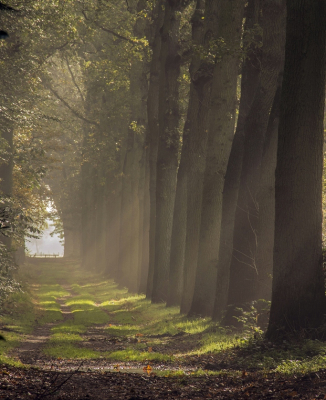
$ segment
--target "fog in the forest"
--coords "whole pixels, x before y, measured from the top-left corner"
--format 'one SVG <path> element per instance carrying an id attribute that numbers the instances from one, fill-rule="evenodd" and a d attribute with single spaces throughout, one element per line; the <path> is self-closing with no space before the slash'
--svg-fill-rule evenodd
<path id="1" fill-rule="evenodd" d="M 60 238 L 55 233 L 52 237 L 50 232 L 53 232 L 52 220 L 47 220 L 48 226 L 42 233 L 42 236 L 38 239 L 30 239 L 26 243 L 27 251 L 32 255 L 49 254 L 53 255 L 53 254 L 57 255 L 62 256 L 64 251 L 63 243 L 60 242 Z"/>

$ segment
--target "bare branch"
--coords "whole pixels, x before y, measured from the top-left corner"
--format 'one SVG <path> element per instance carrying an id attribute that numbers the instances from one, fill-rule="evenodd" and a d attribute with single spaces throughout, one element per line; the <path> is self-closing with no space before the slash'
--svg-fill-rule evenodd
<path id="1" fill-rule="evenodd" d="M 136 44 L 138 42 L 132 39 L 131 39 L 119 34 L 112 30 L 104 27 L 100 25 L 94 21 L 92 21 L 96 26 L 106 32 L 111 34 L 116 37 L 123 40 L 127 41 L 132 44 Z M 85 20 L 90 21 L 90 20 L 86 15 L 85 11 L 83 10 L 82 9 L 82 13 L 85 19 Z"/>
<path id="2" fill-rule="evenodd" d="M 85 100 L 81 90 L 75 79 L 74 75 L 71 69 L 67 58 L 66 59 L 66 63 L 70 74 L 73 82 L 78 91 L 83 102 L 85 102 Z"/>
<path id="3" fill-rule="evenodd" d="M 67 108 L 78 118 L 92 125 L 98 126 L 99 124 L 95 121 L 90 120 L 86 118 L 81 114 L 70 106 L 67 101 L 62 98 L 55 89 L 53 89 L 49 82 L 44 82 L 42 79 L 42 82 L 46 88 L 50 90 L 56 98 L 60 100 L 65 106 Z"/>

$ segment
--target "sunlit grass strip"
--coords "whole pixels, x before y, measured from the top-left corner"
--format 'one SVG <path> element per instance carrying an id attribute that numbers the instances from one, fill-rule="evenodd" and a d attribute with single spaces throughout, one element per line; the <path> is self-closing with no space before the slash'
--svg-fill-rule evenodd
<path id="1" fill-rule="evenodd" d="M 44 349 L 44 353 L 49 356 L 54 358 L 73 359 L 96 359 L 102 356 L 101 352 L 96 351 L 89 349 L 77 348 L 74 344 L 69 341 L 62 342 L 57 342 L 49 345 Z"/>
<path id="2" fill-rule="evenodd" d="M 0 343 L 0 363 L 11 365 L 16 367 L 20 367 L 24 366 L 21 362 L 21 361 L 13 358 L 9 356 L 8 355 L 9 352 L 19 345 L 22 339 L 22 336 L 16 333 L 9 332 L 5 332 L 5 341 L 1 340 Z"/>
<path id="3" fill-rule="evenodd" d="M 69 320 L 55 326 L 51 328 L 51 331 L 55 334 L 63 334 L 67 333 L 72 334 L 76 334 L 85 333 L 87 329 L 85 325 L 81 324 L 76 324 L 74 320 Z"/>
<path id="4" fill-rule="evenodd" d="M 235 335 L 228 335 L 217 333 L 215 334 L 204 334 L 197 349 L 188 354 L 194 354 L 198 355 L 212 353 L 222 352 L 233 348 L 244 343 L 240 338 Z"/>
<path id="5" fill-rule="evenodd" d="M 45 284 L 38 287 L 39 288 L 34 288 L 33 292 L 37 299 L 39 307 L 40 313 L 41 314 L 38 319 L 38 323 L 43 324 L 59 321 L 63 319 L 60 304 L 56 300 L 59 298 L 70 296 L 70 293 L 66 290 L 59 284 Z"/>
<path id="6" fill-rule="evenodd" d="M 79 334 L 67 332 L 58 332 L 54 334 L 53 334 L 50 339 L 50 342 L 72 342 L 83 341 L 82 337 Z"/>

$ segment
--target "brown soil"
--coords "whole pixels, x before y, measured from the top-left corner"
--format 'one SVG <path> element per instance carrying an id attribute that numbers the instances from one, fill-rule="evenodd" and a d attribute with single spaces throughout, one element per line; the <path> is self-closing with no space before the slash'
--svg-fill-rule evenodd
<path id="1" fill-rule="evenodd" d="M 198 378 L 189 376 L 180 378 L 159 377 L 154 375 L 144 376 L 140 374 L 128 374 L 108 372 L 101 373 L 91 372 L 67 372 L 47 371 L 34 369 L 24 370 L 13 368 L 3 367 L 1 371 L 0 384 L 0 399 L 52 399 L 58 400 L 69 399 L 73 400 L 100 399 L 130 400 L 179 399 L 191 400 L 204 399 L 310 399 L 325 399 L 326 387 L 326 372 L 322 371 L 305 376 L 286 379 L 275 374 L 247 373 L 240 377 L 233 377 L 229 375 L 222 375 L 218 377 L 208 377 Z"/>

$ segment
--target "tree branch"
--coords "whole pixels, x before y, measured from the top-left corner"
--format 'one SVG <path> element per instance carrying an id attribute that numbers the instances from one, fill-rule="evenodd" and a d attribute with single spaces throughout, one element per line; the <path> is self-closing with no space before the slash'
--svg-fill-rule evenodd
<path id="1" fill-rule="evenodd" d="M 92 21 L 96 26 L 106 32 L 111 34 L 116 37 L 123 40 L 127 41 L 132 44 L 136 44 L 138 42 L 134 40 L 126 37 L 115 32 L 110 29 L 104 27 L 100 25 L 94 21 Z M 90 20 L 86 15 L 84 10 L 82 10 L 82 13 L 85 19 L 85 20 L 90 21 Z"/>
<path id="2" fill-rule="evenodd" d="M 99 124 L 95 121 L 90 120 L 86 118 L 81 114 L 70 106 L 67 101 L 62 98 L 55 89 L 54 90 L 50 84 L 51 83 L 45 82 L 42 79 L 42 82 L 46 88 L 50 90 L 56 98 L 60 100 L 65 106 L 67 108 L 78 118 L 92 125 L 98 126 Z"/>
<path id="3" fill-rule="evenodd" d="M 67 58 L 65 59 L 70 74 L 73 82 L 77 89 L 83 102 L 85 102 L 85 100 L 81 90 L 75 79 L 74 75 L 71 69 Z"/>

